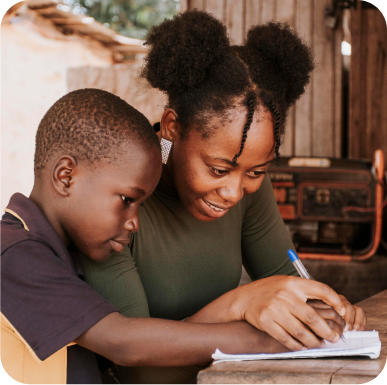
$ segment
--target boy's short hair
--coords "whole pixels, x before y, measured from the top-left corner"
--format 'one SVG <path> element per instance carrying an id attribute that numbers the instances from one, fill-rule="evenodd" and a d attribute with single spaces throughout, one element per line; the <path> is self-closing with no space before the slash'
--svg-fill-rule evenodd
<path id="1" fill-rule="evenodd" d="M 159 141 L 151 125 L 145 116 L 120 98 L 106 91 L 95 89 L 81 89 L 69 93 L 61 98 L 50 108 L 41 121 L 37 131 L 34 164 L 34 170 L 36 177 L 43 171 L 50 158 L 55 154 L 59 153 L 71 155 L 77 161 L 86 161 L 92 164 L 98 161 L 112 162 L 121 154 L 120 149 L 122 143 L 131 140 L 146 146 L 146 148 L 153 147 L 160 149 Z"/>

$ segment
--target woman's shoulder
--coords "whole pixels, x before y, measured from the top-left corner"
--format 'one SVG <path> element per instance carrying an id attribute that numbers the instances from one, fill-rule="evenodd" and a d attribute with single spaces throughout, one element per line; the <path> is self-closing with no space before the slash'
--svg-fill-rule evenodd
<path id="1" fill-rule="evenodd" d="M 265 175 L 262 183 L 259 189 L 253 193 L 244 196 L 243 201 L 244 199 L 246 208 L 248 208 L 252 205 L 254 205 L 262 203 L 273 197 L 273 191 L 270 179 L 268 175 Z"/>

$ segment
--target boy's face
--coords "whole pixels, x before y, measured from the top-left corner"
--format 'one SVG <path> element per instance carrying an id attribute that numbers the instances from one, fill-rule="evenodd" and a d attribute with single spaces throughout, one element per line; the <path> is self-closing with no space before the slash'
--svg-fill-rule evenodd
<path id="1" fill-rule="evenodd" d="M 139 206 L 154 190 L 159 180 L 161 173 L 161 157 L 159 151 L 152 149 L 144 150 L 141 145 L 131 144 L 120 160 L 111 164 L 102 161 L 91 169 L 81 164 L 77 167 L 77 173 L 73 178 L 67 199 L 63 201 L 61 218 L 63 229 L 77 249 L 93 261 L 102 261 L 108 258 L 113 251 L 121 252 L 125 246 L 129 244 L 131 233 L 139 229 Z"/>

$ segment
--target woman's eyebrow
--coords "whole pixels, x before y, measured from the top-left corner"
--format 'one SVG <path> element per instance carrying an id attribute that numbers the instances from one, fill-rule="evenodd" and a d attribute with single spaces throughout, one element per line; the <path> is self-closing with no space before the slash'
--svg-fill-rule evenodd
<path id="1" fill-rule="evenodd" d="M 219 160 L 224 162 L 232 166 L 233 167 L 235 167 L 232 161 L 233 160 L 231 160 L 224 158 L 214 158 L 214 160 Z M 273 158 L 269 160 L 262 164 L 254 166 L 251 168 L 262 167 L 268 164 L 269 163 L 270 163 L 275 159 Z"/>
<path id="2" fill-rule="evenodd" d="M 269 160 L 262 164 L 254 166 L 252 168 L 265 166 L 266 165 L 269 163 L 270 163 L 275 159 L 273 158 Z"/>
<path id="3" fill-rule="evenodd" d="M 232 161 L 233 160 L 231 160 L 224 158 L 212 158 L 215 160 L 219 160 L 224 162 L 234 167 L 234 165 Z"/>

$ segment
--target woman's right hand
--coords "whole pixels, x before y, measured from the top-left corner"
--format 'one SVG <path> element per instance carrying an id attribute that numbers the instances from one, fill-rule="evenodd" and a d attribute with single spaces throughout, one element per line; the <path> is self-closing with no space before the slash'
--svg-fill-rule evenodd
<path id="1" fill-rule="evenodd" d="M 245 320 L 260 330 L 265 332 L 289 349 L 294 351 L 306 348 L 318 348 L 324 345 L 322 339 L 332 342 L 336 342 L 340 339 L 344 326 L 342 318 L 345 313 L 345 307 L 339 295 L 327 285 L 311 280 L 288 276 L 272 276 L 239 287 L 226 293 L 206 306 L 187 320 L 187 322 L 210 323 L 220 323 Z M 306 302 L 310 300 L 321 300 L 332 308 L 329 312 L 324 309 L 315 309 Z"/>
<path id="2" fill-rule="evenodd" d="M 237 319 L 245 320 L 257 328 L 267 333 L 289 349 L 294 351 L 309 348 L 318 348 L 324 345 L 322 339 L 332 342 L 337 342 L 341 336 L 337 331 L 343 329 L 329 326 L 324 316 L 307 304 L 308 300 L 320 300 L 332 307 L 333 312 L 329 312 L 328 319 L 338 325 L 342 325 L 341 317 L 345 315 L 345 307 L 339 295 L 327 285 L 311 280 L 287 276 L 275 276 L 262 279 L 240 287 L 234 290 L 234 299 L 231 311 Z"/>

